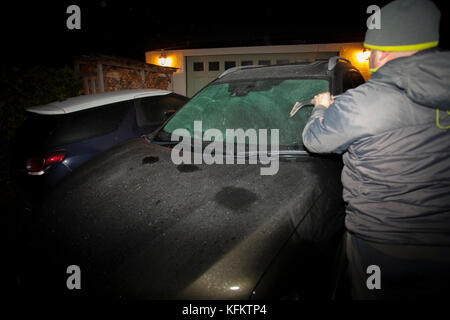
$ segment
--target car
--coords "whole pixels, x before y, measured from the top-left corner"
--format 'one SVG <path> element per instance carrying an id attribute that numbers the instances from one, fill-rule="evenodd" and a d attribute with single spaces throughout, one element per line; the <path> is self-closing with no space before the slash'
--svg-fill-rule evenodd
<path id="1" fill-rule="evenodd" d="M 30 193 L 35 193 L 40 189 L 54 186 L 70 173 L 87 161 L 103 151 L 129 139 L 150 133 L 159 127 L 166 119 L 187 102 L 188 98 L 166 90 L 152 89 L 130 89 L 74 97 L 44 105 L 31 107 L 26 110 L 27 118 L 14 143 L 15 175 L 22 185 L 28 187 Z"/>
<path id="2" fill-rule="evenodd" d="M 345 230 L 344 223 L 345 210 L 340 179 L 343 159 L 338 155 L 319 155 L 309 153 L 302 144 L 302 131 L 314 107 L 307 105 L 290 118 L 289 113 L 296 102 L 310 99 L 320 92 L 329 91 L 336 96 L 365 82 L 357 68 L 341 57 L 333 57 L 328 61 L 283 65 L 240 67 L 227 71 L 200 91 L 158 130 L 147 136 L 130 140 L 103 153 L 86 164 L 65 180 L 46 197 L 41 212 L 30 217 L 25 231 L 24 268 L 18 272 L 22 293 L 33 295 L 36 289 L 40 295 L 75 297 L 108 297 L 134 299 L 289 299 L 332 298 L 336 292 L 341 268 L 341 240 Z M 228 129 L 264 132 L 271 138 L 265 150 L 251 147 L 250 134 L 243 141 L 225 135 Z M 78 267 L 82 290 L 68 290 L 66 284 L 74 269 Z M 278 160 L 278 165 L 249 161 L 254 154 L 262 159 L 266 156 Z M 194 157 L 200 154 L 196 161 L 179 163 L 175 158 L 187 154 Z M 215 162 L 209 163 L 204 159 L 207 154 L 215 156 Z M 202 131 L 195 130 L 195 121 L 202 121 Z M 216 136 L 203 140 L 208 130 Z M 231 152 L 221 150 L 231 143 Z M 210 145 L 215 142 L 217 147 L 213 153 Z M 275 170 L 263 173 L 270 165 Z M 278 143 L 275 133 L 278 128 Z"/>

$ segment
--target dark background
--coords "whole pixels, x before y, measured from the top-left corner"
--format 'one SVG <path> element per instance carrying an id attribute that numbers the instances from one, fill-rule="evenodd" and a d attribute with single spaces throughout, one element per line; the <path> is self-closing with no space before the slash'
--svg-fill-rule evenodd
<path id="1" fill-rule="evenodd" d="M 369 5 L 376 4 L 381 7 L 390 1 L 293 1 L 273 1 L 269 2 L 257 1 L 190 1 L 176 2 L 164 0 L 152 1 L 135 1 L 131 0 L 115 1 L 108 0 L 80 1 L 73 0 L 55 2 L 41 1 L 27 2 L 17 1 L 1 5 L 2 64 L 56 65 L 71 64 L 73 55 L 97 53 L 128 57 L 144 61 L 145 50 L 168 49 L 291 44 L 338 42 L 363 41 L 368 16 L 366 10 Z M 81 11 L 81 30 L 67 30 L 66 21 L 69 16 L 65 11 L 70 4 L 79 4 Z M 444 7 L 445 1 L 434 1 L 442 11 L 441 26 L 441 48 L 450 48 L 448 36 L 449 25 L 448 12 Z"/>
<path id="2" fill-rule="evenodd" d="M 71 92 L 77 90 L 75 80 L 71 77 L 73 56 L 84 54 L 106 54 L 132 58 L 144 61 L 145 52 L 151 50 L 243 46 L 363 41 L 368 17 L 366 10 L 369 5 L 376 4 L 381 7 L 390 1 L 365 0 L 359 1 L 268 1 L 183 1 L 153 0 L 144 2 L 131 0 L 113 1 L 109 0 L 27 1 L 16 0 L 0 3 L 0 200 L 3 212 L 3 225 L 7 226 L 5 234 L 8 245 L 4 263 L 9 271 L 8 276 L 15 273 L 15 256 L 21 254 L 16 248 L 25 214 L 20 214 L 22 209 L 13 188 L 8 173 L 10 159 L 8 150 L 13 134 L 24 118 L 24 111 L 27 106 L 41 104 L 71 96 Z M 445 0 L 435 0 L 442 12 L 440 47 L 450 50 L 449 31 L 449 12 L 444 8 Z M 72 3 L 81 7 L 81 30 L 68 30 L 66 26 L 67 15 L 66 10 Z M 5 288 L 15 288 L 16 279 L 9 277 Z"/>

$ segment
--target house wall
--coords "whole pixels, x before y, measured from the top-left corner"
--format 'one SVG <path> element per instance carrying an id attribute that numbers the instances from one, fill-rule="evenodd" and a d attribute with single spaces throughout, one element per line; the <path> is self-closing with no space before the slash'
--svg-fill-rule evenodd
<path id="1" fill-rule="evenodd" d="M 140 72 L 136 70 L 126 69 L 121 68 L 117 67 L 110 67 L 105 73 L 104 77 L 105 85 L 105 91 L 114 91 L 124 89 L 137 89 L 146 88 L 165 89 L 165 90 L 169 89 L 170 81 L 170 75 L 163 73 L 145 72 L 144 75 Z"/>
<path id="2" fill-rule="evenodd" d="M 145 65 L 141 62 L 135 63 L 123 58 L 102 58 L 83 57 L 75 59 L 74 63 L 77 74 L 83 79 L 84 87 L 81 94 L 93 94 L 102 92 L 115 91 L 125 89 L 134 89 L 149 88 L 171 90 L 173 89 L 172 82 L 172 74 L 176 69 L 163 67 L 155 65 Z"/>
<path id="3" fill-rule="evenodd" d="M 341 56 L 351 61 L 353 65 L 359 69 L 367 81 L 371 77 L 368 68 L 368 61 L 362 63 L 357 60 L 356 54 L 363 49 L 362 43 L 333 43 L 331 44 L 317 44 L 295 45 L 273 46 L 240 47 L 224 48 L 195 49 L 179 50 L 167 50 L 164 52 L 166 57 L 171 59 L 171 67 L 179 68 L 173 75 L 173 85 L 172 90 L 180 94 L 191 96 L 193 92 L 196 92 L 199 86 L 206 84 L 223 71 L 223 67 L 218 73 L 204 72 L 204 79 L 198 78 L 197 83 L 192 83 L 192 78 L 188 75 L 193 62 L 197 60 L 209 62 L 213 56 L 217 61 L 220 56 L 224 57 L 229 56 L 237 57 L 237 61 L 241 61 L 247 57 L 271 57 L 272 63 L 277 60 L 278 56 L 280 60 L 290 56 L 291 62 L 296 62 L 295 57 L 309 57 L 305 60 L 314 60 L 314 57 L 320 58 L 321 54 L 336 52 Z M 152 64 L 158 65 L 161 51 L 150 51 L 146 53 L 146 62 Z M 193 85 L 196 89 L 192 90 Z"/>

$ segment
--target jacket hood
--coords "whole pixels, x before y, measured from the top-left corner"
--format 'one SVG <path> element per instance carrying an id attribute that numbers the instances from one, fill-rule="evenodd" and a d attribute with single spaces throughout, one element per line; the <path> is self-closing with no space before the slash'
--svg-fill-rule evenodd
<path id="1" fill-rule="evenodd" d="M 404 91 L 409 98 L 414 102 L 429 108 L 438 108 L 442 110 L 450 110 L 450 52 L 437 49 L 427 49 L 419 52 L 411 56 L 399 58 L 391 61 L 386 64 L 375 73 L 373 74 L 372 79 L 383 82 L 390 85 L 393 85 Z"/>

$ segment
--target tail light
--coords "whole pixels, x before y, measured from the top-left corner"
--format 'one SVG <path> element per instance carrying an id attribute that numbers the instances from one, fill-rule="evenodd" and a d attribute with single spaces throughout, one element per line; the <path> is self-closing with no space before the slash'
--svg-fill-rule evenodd
<path id="1" fill-rule="evenodd" d="M 26 167 L 28 175 L 42 175 L 52 166 L 63 161 L 66 155 L 65 151 L 56 151 L 58 152 L 53 152 L 46 154 L 42 156 L 36 156 L 31 158 L 27 160 Z"/>

